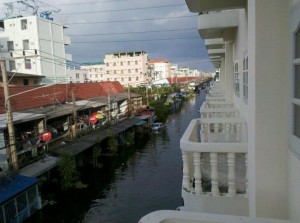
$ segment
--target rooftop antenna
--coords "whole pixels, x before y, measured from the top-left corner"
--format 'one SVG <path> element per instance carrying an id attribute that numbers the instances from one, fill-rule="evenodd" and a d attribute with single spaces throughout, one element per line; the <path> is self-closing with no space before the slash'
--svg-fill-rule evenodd
<path id="1" fill-rule="evenodd" d="M 38 12 L 39 7 L 36 3 L 35 0 L 23 0 L 21 1 L 17 1 L 17 3 L 20 3 L 26 6 L 25 10 L 28 10 L 26 9 L 31 8 L 33 10 L 32 15 L 37 15 L 37 10 Z M 35 4 L 33 5 L 32 5 L 26 2 L 32 2 Z"/>

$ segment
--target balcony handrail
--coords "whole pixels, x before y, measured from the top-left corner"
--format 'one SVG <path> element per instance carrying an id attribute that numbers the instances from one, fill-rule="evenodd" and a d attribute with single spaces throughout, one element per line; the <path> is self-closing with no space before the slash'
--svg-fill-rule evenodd
<path id="1" fill-rule="evenodd" d="M 247 153 L 248 143 L 244 142 L 243 143 L 239 142 L 226 142 L 218 143 L 214 142 L 206 143 L 201 143 L 199 139 L 199 135 L 200 127 L 199 129 L 201 119 L 193 119 L 190 123 L 188 127 L 182 137 L 180 141 L 180 147 L 182 151 L 199 152 L 224 152 L 243 153 Z M 242 120 L 244 120 L 240 118 L 233 118 L 235 121 Z M 225 119 L 216 119 L 219 120 L 227 120 Z M 232 119 L 232 118 L 228 118 L 228 119 Z"/>
<path id="2" fill-rule="evenodd" d="M 203 107 L 201 106 L 199 110 L 199 112 L 215 113 L 222 112 L 238 112 L 239 110 L 237 108 L 233 107 L 216 108 L 211 108 Z"/>

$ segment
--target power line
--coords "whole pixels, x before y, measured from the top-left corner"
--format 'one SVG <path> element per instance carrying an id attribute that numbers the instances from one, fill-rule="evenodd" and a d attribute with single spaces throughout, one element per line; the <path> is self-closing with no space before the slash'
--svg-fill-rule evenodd
<path id="1" fill-rule="evenodd" d="M 187 6 L 184 4 L 175 4 L 171 5 L 165 5 L 155 6 L 143 7 L 135 8 L 121 9 L 105 10 L 95 11 L 83 12 L 79 12 L 63 13 L 59 14 L 62 15 L 68 15 L 77 14 L 75 15 L 82 14 L 87 14 L 96 13 L 111 12 L 128 11 L 141 10 L 148 9 L 165 8 L 170 7 L 183 6 Z"/>
<path id="2" fill-rule="evenodd" d="M 172 40 L 189 39 L 199 39 L 199 37 L 180 37 L 176 38 L 168 38 L 152 39 L 144 39 L 128 40 L 112 40 L 96 41 L 83 41 L 71 42 L 74 43 L 102 43 L 113 42 L 111 43 L 118 42 L 141 42 L 146 41 L 144 42 L 153 41 L 157 41 L 168 40 Z"/>
<path id="3" fill-rule="evenodd" d="M 108 35 L 125 34 L 129 34 L 146 33 L 154 33 L 167 32 L 184 31 L 193 30 L 197 30 L 197 28 L 186 28 L 182 29 L 176 29 L 164 30 L 160 30 L 144 31 L 128 32 L 123 32 L 109 33 L 105 33 L 89 34 L 81 34 L 67 35 L 70 36 L 95 36 Z"/>
<path id="4" fill-rule="evenodd" d="M 61 6 L 75 5 L 79 5 L 86 4 L 84 5 L 89 4 L 96 4 L 111 3 L 115 3 L 125 1 L 129 1 L 127 0 L 117 0 L 113 1 L 109 0 L 110 1 L 104 1 L 84 2 L 74 3 L 58 4 L 56 5 L 56 4 L 52 6 Z"/>
<path id="5" fill-rule="evenodd" d="M 197 17 L 197 15 L 188 15 L 184 16 L 177 16 L 163 17 L 153 18 L 137 19 L 121 20 L 102 21 L 88 22 L 81 22 L 67 23 L 67 25 L 76 25 L 87 24 L 110 23 L 114 23 L 119 22 L 117 23 L 124 22 L 136 22 L 143 21 L 160 20 L 164 20 L 176 18 L 180 18 Z"/>

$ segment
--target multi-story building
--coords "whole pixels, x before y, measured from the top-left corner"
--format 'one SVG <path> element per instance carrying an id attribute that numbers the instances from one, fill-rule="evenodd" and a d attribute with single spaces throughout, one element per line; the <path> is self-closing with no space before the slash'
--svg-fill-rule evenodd
<path id="1" fill-rule="evenodd" d="M 167 59 L 159 58 L 161 59 L 157 59 L 149 60 L 149 64 L 153 64 L 155 76 L 155 81 L 161 80 L 164 79 L 171 77 L 171 64 L 169 60 Z"/>
<path id="2" fill-rule="evenodd" d="M 64 26 L 58 22 L 49 18 L 43 18 L 35 15 L 31 16 L 8 18 L 3 20 L 1 28 L 5 29 L 0 34 L 1 55 L 6 59 L 7 71 L 15 72 L 36 76 L 37 78 L 43 76 L 42 83 L 58 83 L 66 81 L 66 60 L 72 60 L 71 54 L 65 54 L 65 45 L 70 44 L 70 38 L 64 35 Z M 27 86 L 30 83 L 25 82 Z"/>
<path id="3" fill-rule="evenodd" d="M 204 39 L 210 58 L 215 67 L 220 69 L 220 80 L 210 84 L 212 88 L 200 109 L 201 118 L 192 120 L 181 139 L 180 144 L 183 162 L 182 193 L 184 204 L 178 211 L 162 211 L 154 212 L 141 219 L 139 223 L 156 222 L 164 222 L 223 223 L 227 222 L 242 223 L 295 223 L 300 222 L 300 195 L 299 191 L 300 181 L 300 49 L 300 0 L 235 0 L 229 1 L 209 0 L 186 0 L 189 10 L 198 14 L 198 30 L 202 39 Z"/>
<path id="4" fill-rule="evenodd" d="M 118 81 L 124 86 L 130 85 L 135 87 L 143 84 L 147 83 L 148 61 L 148 54 L 143 51 L 135 51 L 131 52 L 121 52 L 110 54 L 106 54 L 104 60 L 106 73 L 107 81 Z"/>
<path id="5" fill-rule="evenodd" d="M 89 75 L 87 70 L 82 69 L 75 67 L 67 67 L 67 83 L 80 83 L 93 82 L 89 79 Z"/>
<path id="6" fill-rule="evenodd" d="M 81 66 L 80 67 L 81 70 L 85 70 L 87 73 L 87 77 L 88 81 L 93 82 L 107 81 L 106 73 L 105 71 L 105 67 L 106 67 L 104 63 L 100 62 L 96 63 L 90 63 L 84 64 Z"/>

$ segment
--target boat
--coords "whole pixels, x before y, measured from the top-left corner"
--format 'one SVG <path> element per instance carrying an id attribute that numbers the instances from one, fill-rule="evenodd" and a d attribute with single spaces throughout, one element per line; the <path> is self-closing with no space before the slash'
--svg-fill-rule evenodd
<path id="1" fill-rule="evenodd" d="M 159 122 L 156 122 L 151 125 L 151 129 L 154 131 L 160 131 L 164 126 L 164 124 Z"/>

